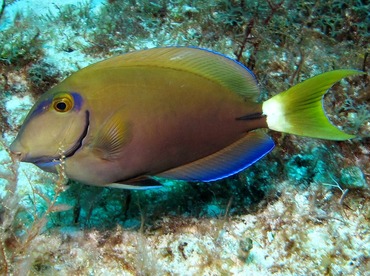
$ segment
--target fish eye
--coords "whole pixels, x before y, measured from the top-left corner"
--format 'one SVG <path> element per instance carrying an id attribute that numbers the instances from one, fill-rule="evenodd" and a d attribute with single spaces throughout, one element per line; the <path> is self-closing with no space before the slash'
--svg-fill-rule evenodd
<path id="1" fill-rule="evenodd" d="M 54 97 L 52 104 L 53 109 L 58 112 L 63 113 L 70 111 L 73 107 L 74 104 L 73 99 L 71 95 L 65 93 L 65 94 L 58 95 Z"/>
<path id="2" fill-rule="evenodd" d="M 59 111 L 65 111 L 67 107 L 66 103 L 64 102 L 59 102 L 55 104 L 56 109 L 55 107 L 55 109 Z"/>

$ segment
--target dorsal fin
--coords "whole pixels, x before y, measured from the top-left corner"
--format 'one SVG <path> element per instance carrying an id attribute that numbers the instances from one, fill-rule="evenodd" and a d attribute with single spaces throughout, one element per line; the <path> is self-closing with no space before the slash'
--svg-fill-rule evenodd
<path id="1" fill-rule="evenodd" d="M 274 143 L 272 139 L 266 134 L 259 132 L 249 132 L 242 138 L 231 145 L 211 155 L 182 166 L 169 170 L 157 175 L 159 177 L 181 180 L 192 181 L 205 181 L 205 182 L 218 180 L 237 173 L 243 170 L 256 162 L 273 149 Z"/>
<path id="2" fill-rule="evenodd" d="M 203 49 L 187 47 L 170 47 L 166 48 L 155 48 L 147 50 L 143 50 L 129 53 L 111 58 L 95 64 L 82 70 L 104 70 L 121 67 L 136 67 L 145 66 L 163 68 L 171 68 L 177 70 L 181 70 L 195 74 L 211 80 L 218 83 L 233 92 L 241 95 L 251 101 L 256 101 L 259 94 L 259 89 L 255 77 L 251 71 L 242 64 L 223 55 L 218 53 Z"/>

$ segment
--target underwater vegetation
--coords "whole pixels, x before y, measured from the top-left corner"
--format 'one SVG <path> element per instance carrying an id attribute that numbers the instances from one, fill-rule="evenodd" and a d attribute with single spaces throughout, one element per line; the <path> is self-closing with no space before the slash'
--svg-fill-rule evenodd
<path id="1" fill-rule="evenodd" d="M 343 275 L 365 275 L 370 269 L 370 209 L 369 205 L 370 155 L 369 75 L 346 79 L 335 85 L 325 97 L 325 108 L 331 121 L 357 137 L 349 141 L 339 142 L 317 140 L 270 132 L 277 146 L 272 152 L 250 168 L 234 176 L 212 183 L 188 183 L 184 181 L 164 181 L 161 189 L 149 191 L 131 191 L 87 186 L 66 179 L 61 169 L 57 177 L 43 172 L 32 166 L 16 162 L 6 149 L 14 138 L 33 103 L 47 90 L 78 70 L 99 60 L 131 51 L 162 46 L 195 46 L 214 50 L 236 59 L 252 69 L 256 76 L 261 90 L 260 101 L 265 100 L 312 76 L 336 69 L 357 69 L 369 73 L 370 30 L 369 3 L 360 0 L 342 1 L 263 1 L 231 0 L 193 1 L 189 0 L 74 1 L 70 4 L 54 1 L 53 5 L 38 2 L 38 11 L 23 6 L 27 1 L 7 1 L 0 1 L 0 120 L 1 139 L 0 152 L 0 274 L 29 275 L 101 274 L 110 275 L 243 275 L 247 272 L 256 275 Z"/>

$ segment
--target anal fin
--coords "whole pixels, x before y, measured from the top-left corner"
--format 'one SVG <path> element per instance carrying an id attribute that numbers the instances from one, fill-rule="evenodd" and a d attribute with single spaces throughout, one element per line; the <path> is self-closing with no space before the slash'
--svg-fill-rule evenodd
<path id="1" fill-rule="evenodd" d="M 164 172 L 156 176 L 165 178 L 189 181 L 205 181 L 203 182 L 215 181 L 237 173 L 243 170 L 256 162 L 268 153 L 274 148 L 274 142 L 269 136 L 261 132 L 248 132 L 246 136 L 235 142 L 229 146 L 211 155 L 190 163 Z"/>

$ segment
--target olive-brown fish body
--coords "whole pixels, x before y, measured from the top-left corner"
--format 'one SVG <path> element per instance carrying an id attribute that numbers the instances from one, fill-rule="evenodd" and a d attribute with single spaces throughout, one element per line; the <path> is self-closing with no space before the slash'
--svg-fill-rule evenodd
<path id="1" fill-rule="evenodd" d="M 57 172 L 57 166 L 63 165 L 68 177 L 92 185 L 121 187 L 125 188 L 156 187 L 160 185 L 152 176 L 193 181 L 212 181 L 237 173 L 260 159 L 274 147 L 272 139 L 262 132 L 252 130 L 269 127 L 274 130 L 319 138 L 343 140 L 353 137 L 332 126 L 326 117 L 321 104 L 322 96 L 330 86 L 341 78 L 360 73 L 354 70 L 341 70 L 325 73 L 295 86 L 263 103 L 257 103 L 259 89 L 253 74 L 242 65 L 220 54 L 201 49 L 169 47 L 139 51 L 108 59 L 78 71 L 43 95 L 32 108 L 10 149 L 22 161 L 33 163 L 47 171 Z"/>
<path id="2" fill-rule="evenodd" d="M 84 141 L 85 146 L 72 157 L 66 159 L 66 166 L 68 174 L 72 179 L 91 178 L 85 182 L 92 184 L 112 183 L 142 175 L 155 175 L 162 172 L 191 162 L 214 153 L 238 140 L 250 130 L 266 126 L 264 119 L 249 121 L 235 120 L 237 118 L 250 113 L 262 112 L 260 104 L 251 103 L 247 105 L 243 97 L 225 89 L 217 83 L 191 73 L 163 68 L 129 69 L 112 72 L 104 77 L 104 81 L 94 82 L 94 72 L 87 72 L 82 76 L 77 75 L 73 76 L 86 81 L 79 80 L 77 85 L 73 85 L 73 79 L 54 88 L 58 91 L 77 91 L 84 96 L 84 108 L 90 112 L 89 125 L 89 131 Z M 96 148 L 97 136 L 111 120 L 113 130 L 124 132 L 122 146 L 118 152 Z M 108 102 L 107 95 L 114 95 Z M 68 168 L 79 168 L 74 171 Z"/>

